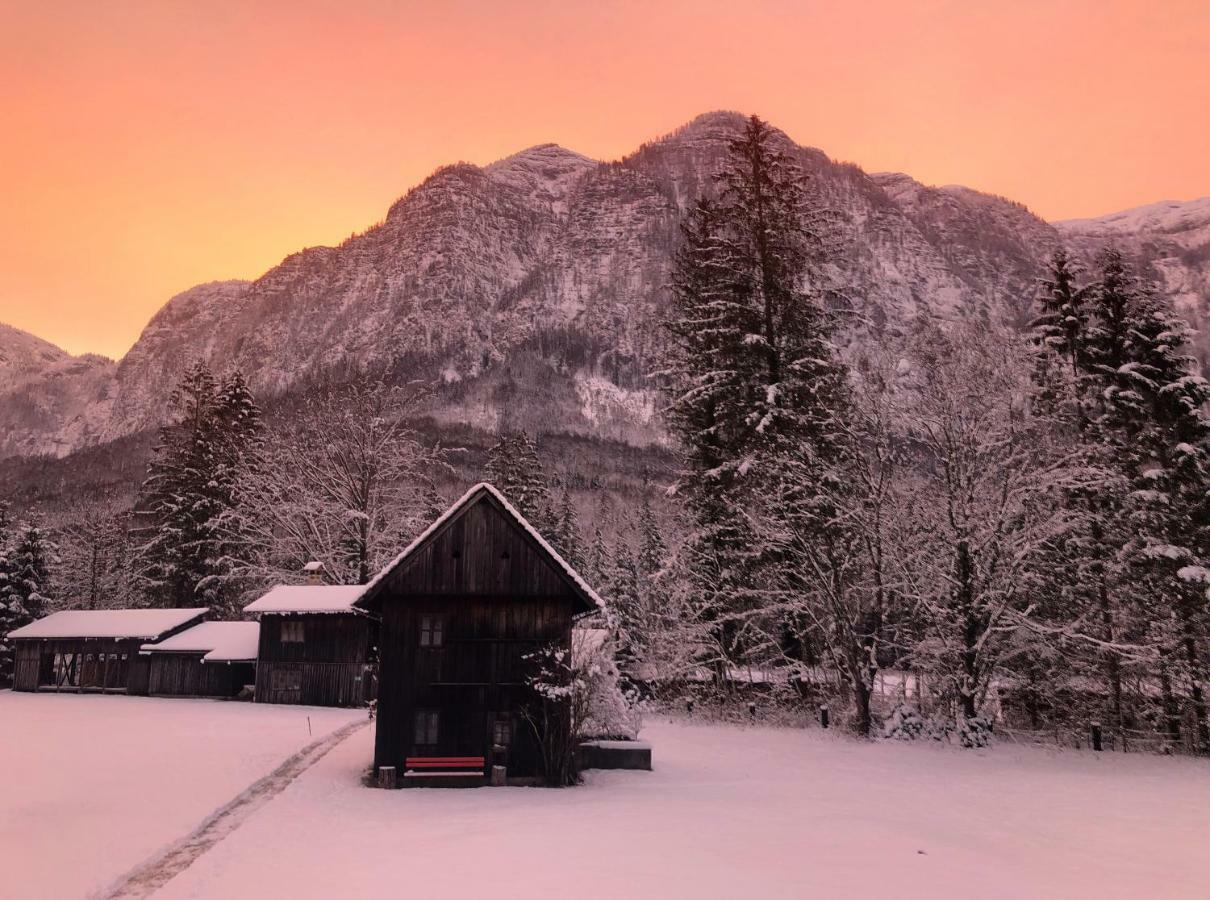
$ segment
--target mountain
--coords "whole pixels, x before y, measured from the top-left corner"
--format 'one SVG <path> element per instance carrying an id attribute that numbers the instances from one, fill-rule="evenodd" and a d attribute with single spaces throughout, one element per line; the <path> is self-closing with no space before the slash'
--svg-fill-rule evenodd
<path id="1" fill-rule="evenodd" d="M 95 355 L 73 356 L 60 348 L 31 334 L 0 323 L 0 456 L 60 454 L 98 439 L 94 429 L 97 409 L 108 408 L 115 366 L 111 360 Z"/>
<path id="2" fill-rule="evenodd" d="M 118 365 L 47 359 L 25 389 L 0 395 L 0 424 L 11 437 L 0 452 L 62 452 L 158 425 L 168 388 L 194 359 L 202 356 L 217 370 L 240 367 L 263 397 L 287 393 L 335 368 L 384 364 L 435 384 L 434 419 L 490 431 L 513 428 L 587 436 L 647 447 L 667 442 L 648 375 L 658 352 L 666 289 L 683 211 L 706 191 L 744 117 L 721 111 L 707 114 L 613 162 L 598 162 L 553 144 L 536 146 L 482 168 L 464 163 L 443 167 L 392 205 L 381 223 L 335 247 L 308 247 L 252 281 L 203 284 L 169 300 Z M 1089 257 L 1106 241 L 1122 244 L 1181 297 L 1182 309 L 1201 316 L 1209 273 L 1205 208 L 1163 209 L 1077 223 L 1047 224 L 1018 203 L 959 187 L 928 187 L 900 173 L 871 174 L 780 136 L 805 170 L 828 219 L 832 301 L 854 314 L 845 339 L 855 341 L 903 327 L 918 315 L 993 317 L 1022 326 L 1029 318 L 1039 262 L 1062 240 Z M 71 365 L 92 367 L 74 381 L 50 374 Z M 31 416 L 20 411 L 35 395 L 49 412 Z"/>
<path id="3" fill-rule="evenodd" d="M 1195 348 L 1204 368 L 1210 361 L 1210 285 L 1210 197 L 1186 202 L 1165 201 L 1097 218 L 1070 220 L 1055 223 L 1057 230 L 1067 244 L 1088 256 L 1107 244 L 1115 245 L 1152 278 L 1162 291 L 1171 297 L 1176 307 L 1200 334 Z"/>

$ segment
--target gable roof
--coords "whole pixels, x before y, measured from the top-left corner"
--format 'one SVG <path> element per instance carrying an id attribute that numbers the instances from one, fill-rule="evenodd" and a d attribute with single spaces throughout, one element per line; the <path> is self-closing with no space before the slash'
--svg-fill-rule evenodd
<path id="1" fill-rule="evenodd" d="M 145 609 L 77 610 L 58 612 L 10 632 L 8 637 L 22 639 L 128 639 L 137 638 L 152 641 L 195 620 L 200 620 L 208 611 L 208 607 L 181 609 Z"/>
<path id="2" fill-rule="evenodd" d="M 203 622 L 156 643 L 145 644 L 139 649 L 142 654 L 163 653 L 202 653 L 206 662 L 242 662 L 255 660 L 258 654 L 259 622 L 221 621 L 216 622 Z"/>
<path id="3" fill-rule="evenodd" d="M 362 610 L 353 605 L 367 589 L 368 585 L 278 585 L 256 600 L 244 607 L 245 613 L 324 613 L 329 614 L 348 613 L 363 614 Z"/>
<path id="4" fill-rule="evenodd" d="M 475 503 L 489 497 L 526 535 L 536 545 L 535 549 L 546 558 L 585 607 L 584 612 L 605 607 L 604 602 L 571 565 L 551 546 L 525 517 L 491 483 L 481 482 L 471 488 L 429 526 L 367 584 L 356 605 L 363 608 L 376 597 L 389 575 L 405 563 Z"/>

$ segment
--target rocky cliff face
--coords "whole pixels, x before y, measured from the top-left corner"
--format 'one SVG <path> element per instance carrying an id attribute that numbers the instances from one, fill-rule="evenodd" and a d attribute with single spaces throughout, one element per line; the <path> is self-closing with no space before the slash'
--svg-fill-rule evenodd
<path id="1" fill-rule="evenodd" d="M 310 248 L 293 255 L 255 281 L 200 285 L 168 301 L 121 363 L 46 361 L 46 371 L 84 367 L 72 378 L 37 375 L 25 395 L 59 399 L 34 404 L 56 412 L 24 414 L 12 393 L 0 393 L 0 421 L 12 435 L 0 452 L 59 452 L 159 424 L 168 388 L 195 358 L 206 358 L 217 371 L 239 366 L 263 395 L 284 392 L 331 367 L 388 363 L 437 385 L 436 418 L 492 429 L 516 427 L 590 435 L 637 444 L 662 442 L 657 400 L 646 378 L 659 347 L 659 329 L 681 213 L 709 187 L 742 116 L 713 112 L 615 162 L 600 163 L 554 145 L 537 146 L 483 168 L 462 164 L 442 168 L 394 204 L 382 223 L 334 248 Z M 902 326 L 918 315 L 987 316 L 1021 324 L 1028 320 L 1039 262 L 1062 238 L 1089 255 L 1106 241 L 1127 243 L 1144 267 L 1153 268 L 1197 323 L 1205 304 L 1210 273 L 1207 207 L 1050 226 L 1018 204 L 959 187 L 927 188 L 905 175 L 867 173 L 785 139 L 808 173 L 827 220 L 831 282 L 842 287 L 835 298 L 858 314 L 851 340 Z"/>
<path id="2" fill-rule="evenodd" d="M 96 440 L 97 410 L 108 406 L 113 385 L 114 363 L 103 357 L 92 355 L 75 357 L 38 337 L 0 323 L 0 457 L 19 455 L 62 455 L 74 448 Z"/>

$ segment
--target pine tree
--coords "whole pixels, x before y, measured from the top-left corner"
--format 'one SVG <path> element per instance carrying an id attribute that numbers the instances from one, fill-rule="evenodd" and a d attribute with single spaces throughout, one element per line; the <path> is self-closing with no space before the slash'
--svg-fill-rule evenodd
<path id="1" fill-rule="evenodd" d="M 534 443 L 525 431 L 504 436 L 490 449 L 486 472 L 487 478 L 539 532 L 547 537 L 556 530 L 548 484 Z"/>
<path id="2" fill-rule="evenodd" d="M 14 662 L 14 652 L 12 644 L 8 640 L 9 632 L 28 623 L 31 619 L 17 594 L 10 590 L 12 583 L 11 538 L 10 531 L 12 523 L 9 514 L 9 504 L 0 500 L 0 687 L 11 685 Z"/>
<path id="3" fill-rule="evenodd" d="M 667 553 L 667 549 L 661 533 L 661 529 L 652 509 L 648 496 L 645 491 L 641 499 L 638 517 L 638 531 L 641 543 L 638 558 L 639 569 L 643 576 L 649 579 L 663 568 Z"/>
<path id="4" fill-rule="evenodd" d="M 240 375 L 234 375 L 220 388 L 204 362 L 199 361 L 190 369 L 169 398 L 176 422 L 163 428 L 138 505 L 149 538 L 140 549 L 145 581 L 153 606 L 182 607 L 204 603 L 218 607 L 220 614 L 234 612 L 234 598 L 223 588 L 230 571 L 231 536 L 239 530 L 232 520 L 238 500 L 238 479 L 245 461 L 254 451 L 253 441 L 259 430 L 259 413 Z"/>
<path id="5" fill-rule="evenodd" d="M 1196 361 L 1187 354 L 1189 328 L 1161 299 L 1146 291 L 1137 294 L 1131 314 L 1127 362 L 1118 369 L 1122 388 L 1117 394 L 1121 407 L 1143 413 L 1130 429 L 1138 452 L 1132 518 L 1142 559 L 1159 578 L 1162 594 L 1170 605 L 1178 637 L 1175 652 L 1183 671 L 1196 717 L 1199 751 L 1210 752 L 1210 719 L 1207 712 L 1203 643 L 1210 632 L 1206 591 L 1210 586 L 1210 499 L 1210 426 L 1202 410 L 1210 400 L 1210 386 L 1196 371 Z"/>
<path id="6" fill-rule="evenodd" d="M 36 520 L 21 524 L 8 556 L 6 590 L 9 597 L 23 608 L 30 621 L 43 617 L 48 611 L 51 571 L 52 564 L 57 561 L 55 544 L 48 539 Z"/>
<path id="7" fill-rule="evenodd" d="M 836 414 L 845 390 L 845 373 L 830 342 L 831 320 L 821 298 L 815 262 L 821 245 L 806 201 L 804 175 L 784 148 L 781 137 L 754 116 L 729 147 L 728 162 L 718 179 L 719 199 L 699 202 L 689 215 L 672 279 L 673 313 L 667 327 L 673 341 L 666 369 L 670 423 L 685 448 L 685 468 L 677 485 L 697 524 L 684 560 L 703 600 L 702 615 L 713 619 L 720 658 L 735 660 L 745 652 L 743 620 L 762 606 L 761 549 L 750 526 L 752 512 L 780 481 L 785 456 L 810 457 L 809 478 L 818 476 L 818 463 L 835 456 Z"/>
<path id="8" fill-rule="evenodd" d="M 1040 313 L 1033 323 L 1032 328 L 1041 345 L 1065 361 L 1072 374 L 1077 377 L 1086 371 L 1088 362 L 1086 345 L 1089 337 L 1089 299 L 1093 289 L 1091 285 L 1077 286 L 1078 268 L 1065 249 L 1059 247 L 1050 259 L 1047 273 L 1042 280 L 1043 290 L 1039 299 Z"/>
<path id="9" fill-rule="evenodd" d="M 568 488 L 564 485 L 555 517 L 555 526 L 552 536 L 554 545 L 564 559 L 575 569 L 579 570 L 584 562 L 584 555 L 576 511 Z"/>
<path id="10" fill-rule="evenodd" d="M 598 525 L 594 530 L 593 539 L 588 548 L 585 559 L 585 573 L 596 590 L 603 596 L 608 596 L 609 566 L 609 554 L 601 527 Z"/>

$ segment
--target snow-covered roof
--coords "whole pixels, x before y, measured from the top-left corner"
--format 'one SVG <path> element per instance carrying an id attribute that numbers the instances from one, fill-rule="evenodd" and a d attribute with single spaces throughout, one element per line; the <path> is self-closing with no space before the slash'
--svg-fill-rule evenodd
<path id="1" fill-rule="evenodd" d="M 61 639 L 84 638 L 119 639 L 138 638 L 154 641 L 164 634 L 203 616 L 208 612 L 208 607 L 181 609 L 146 609 L 78 610 L 58 612 L 10 632 L 9 637 L 33 639 Z"/>
<path id="2" fill-rule="evenodd" d="M 142 653 L 203 653 L 206 661 L 220 662 L 256 660 L 258 652 L 259 622 L 203 622 L 156 643 L 141 646 Z"/>
<path id="3" fill-rule="evenodd" d="M 244 608 L 246 613 L 340 613 L 361 612 L 354 605 L 368 587 L 364 585 L 278 585 Z"/>
<path id="4" fill-rule="evenodd" d="M 551 560 L 571 581 L 592 605 L 604 609 L 604 602 L 579 574 L 545 539 L 521 513 L 490 483 L 482 482 L 472 487 L 415 539 L 364 587 L 364 597 L 368 600 L 388 575 L 406 560 L 444 526 L 483 494 L 491 496 L 518 525 L 532 537 Z"/>

